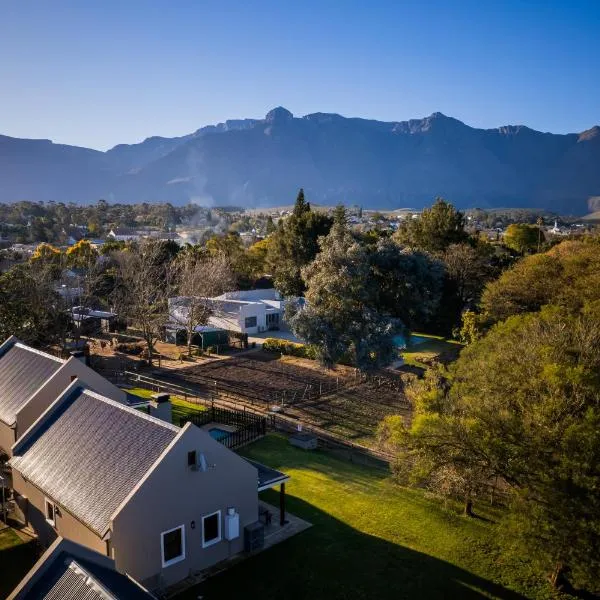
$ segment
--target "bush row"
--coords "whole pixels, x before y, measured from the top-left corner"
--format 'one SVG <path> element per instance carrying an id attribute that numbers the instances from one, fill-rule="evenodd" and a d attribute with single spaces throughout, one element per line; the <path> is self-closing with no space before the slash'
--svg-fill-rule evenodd
<path id="1" fill-rule="evenodd" d="M 316 349 L 312 346 L 275 338 L 267 338 L 263 344 L 263 350 L 271 352 L 277 352 L 282 354 L 315 360 L 317 357 Z"/>

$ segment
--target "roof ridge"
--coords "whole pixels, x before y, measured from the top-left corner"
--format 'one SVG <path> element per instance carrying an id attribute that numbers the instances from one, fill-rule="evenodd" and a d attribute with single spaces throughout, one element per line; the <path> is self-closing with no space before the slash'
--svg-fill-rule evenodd
<path id="1" fill-rule="evenodd" d="M 85 386 L 80 385 L 81 393 L 85 393 L 105 403 L 135 415 L 136 417 L 144 419 L 156 424 L 162 426 L 175 432 L 179 432 L 181 428 L 156 417 L 149 415 L 129 406 L 98 393 Z"/>
<path id="2" fill-rule="evenodd" d="M 96 576 L 87 569 L 72 555 L 67 555 L 66 562 L 66 567 L 80 577 L 84 578 L 84 582 L 86 586 L 92 589 L 107 600 L 116 600 L 116 598 L 99 580 Z"/>
<path id="3" fill-rule="evenodd" d="M 64 364 L 66 360 L 53 355 L 38 349 L 32 347 L 22 342 L 18 341 L 11 347 L 18 347 L 44 357 L 52 359 L 59 363 Z"/>

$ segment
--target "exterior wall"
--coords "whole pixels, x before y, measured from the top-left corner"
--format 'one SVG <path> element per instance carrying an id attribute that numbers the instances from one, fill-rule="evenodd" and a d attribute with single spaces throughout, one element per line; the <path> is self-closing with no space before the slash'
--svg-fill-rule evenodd
<path id="1" fill-rule="evenodd" d="M 147 479 L 114 518 L 111 542 L 117 569 L 130 575 L 150 588 L 176 583 L 192 572 L 202 570 L 243 550 L 243 527 L 258 520 L 257 470 L 247 462 L 211 438 L 209 434 L 189 424 L 174 445 Z M 224 519 L 228 507 L 234 507 L 240 516 L 240 537 L 230 542 L 223 540 L 207 548 L 202 549 L 202 516 L 221 510 L 221 532 L 224 537 Z M 182 525 L 185 529 L 185 559 L 168 567 L 162 568 L 161 545 L 161 533 Z M 209 469 L 204 472 L 191 470 L 187 464 L 187 453 L 192 450 L 204 453 Z"/>
<path id="2" fill-rule="evenodd" d="M 244 333 L 253 334 L 266 330 L 266 308 L 264 304 L 260 303 L 243 305 L 240 306 L 238 322 L 239 322 L 240 330 Z M 257 318 L 257 327 L 245 327 L 245 318 L 254 316 Z"/>
<path id="3" fill-rule="evenodd" d="M 59 396 L 72 383 L 72 377 L 76 377 L 81 384 L 87 386 L 96 392 L 117 401 L 126 403 L 126 392 L 120 389 L 80 361 L 75 358 L 70 358 L 29 400 L 25 406 L 17 414 L 17 436 L 21 436 Z"/>
<path id="4" fill-rule="evenodd" d="M 26 511 L 26 519 L 38 536 L 42 546 L 47 547 L 59 536 L 63 537 L 83 545 L 102 554 L 106 555 L 106 544 L 97 534 L 93 532 L 64 509 L 59 507 L 59 514 L 55 514 L 55 528 L 46 521 L 45 514 L 45 496 L 38 488 L 24 479 L 19 472 L 13 469 L 13 487 L 16 492 L 28 500 Z"/>
<path id="5" fill-rule="evenodd" d="M 12 457 L 12 453 L 11 448 L 15 441 L 15 433 L 13 429 L 8 425 L 2 421 L 0 421 L 0 449 L 7 453 L 9 457 Z"/>

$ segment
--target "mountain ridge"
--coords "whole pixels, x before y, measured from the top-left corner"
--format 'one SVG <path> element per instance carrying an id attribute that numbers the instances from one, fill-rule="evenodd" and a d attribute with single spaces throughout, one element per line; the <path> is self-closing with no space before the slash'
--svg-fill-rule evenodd
<path id="1" fill-rule="evenodd" d="M 280 205 L 294 195 L 298 188 L 303 186 L 312 200 L 325 205 L 343 202 L 362 204 L 366 208 L 390 208 L 401 205 L 425 206 L 436 196 L 444 196 L 461 207 L 526 206 L 579 213 L 588 212 L 587 199 L 600 195 L 600 127 L 596 125 L 580 133 L 558 134 L 540 132 L 523 125 L 507 125 L 489 129 L 477 129 L 438 111 L 421 119 L 402 121 L 382 121 L 318 112 L 296 117 L 284 107 L 275 107 L 262 119 L 233 119 L 200 128 L 190 134 L 175 137 L 151 136 L 136 144 L 119 144 L 105 152 L 43 140 L 30 140 L 0 135 L 0 201 L 49 200 L 89 203 L 102 198 L 118 202 L 167 201 L 177 204 L 193 201 L 216 205 L 233 204 L 250 207 Z"/>

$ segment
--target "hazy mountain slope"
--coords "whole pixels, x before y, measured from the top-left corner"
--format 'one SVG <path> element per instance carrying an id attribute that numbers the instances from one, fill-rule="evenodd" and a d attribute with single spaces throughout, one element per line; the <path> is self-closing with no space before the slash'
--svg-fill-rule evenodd
<path id="1" fill-rule="evenodd" d="M 104 153 L 89 149 L 52 143 L 48 140 L 31 140 L 0 136 L 0 201 L 32 200 L 37 201 L 43 200 L 88 201 L 99 198 L 109 193 L 113 185 L 113 171 Z"/>
<path id="2" fill-rule="evenodd" d="M 600 195 L 600 128 L 596 127 L 580 134 L 559 135 L 541 133 L 519 125 L 487 130 L 475 129 L 438 112 L 424 119 L 388 123 L 321 113 L 295 118 L 281 107 L 270 112 L 264 120 L 237 120 L 202 128 L 191 134 L 176 138 L 150 137 L 140 144 L 120 145 L 104 153 L 43 142 L 0 138 L 0 201 L 20 198 L 92 201 L 101 196 L 114 201 L 170 201 L 178 204 L 192 199 L 208 203 L 250 206 L 286 204 L 302 185 L 312 201 L 329 204 L 349 202 L 371 207 L 423 206 L 440 194 L 462 207 L 520 206 L 543 207 L 561 212 L 585 213 L 587 198 Z"/>

